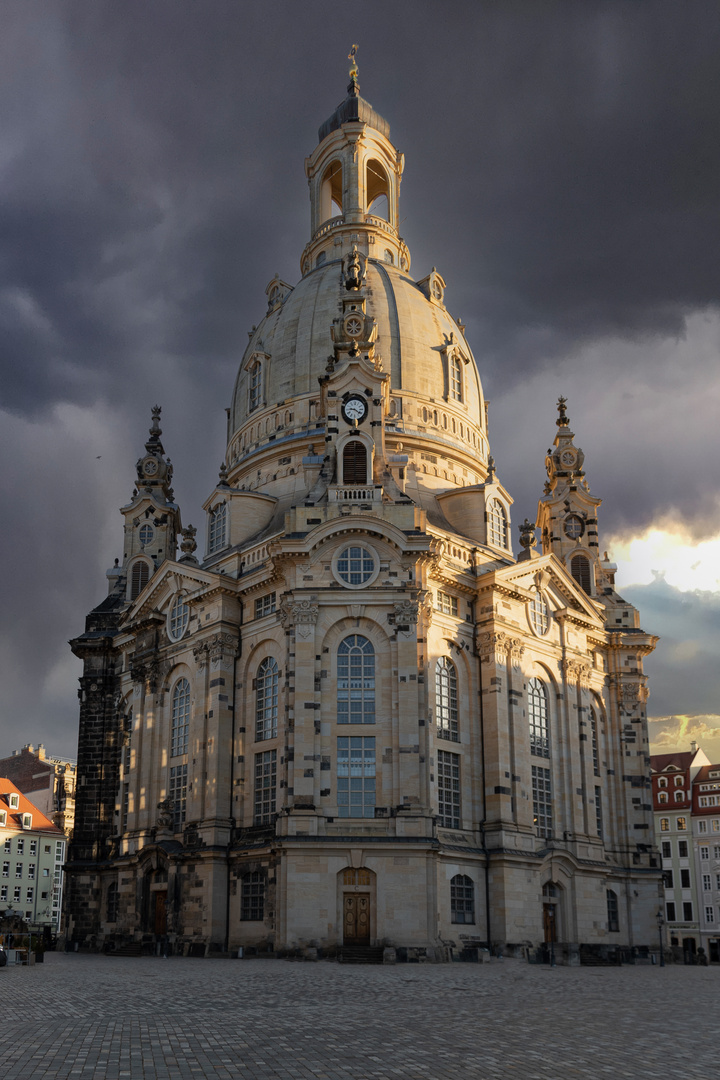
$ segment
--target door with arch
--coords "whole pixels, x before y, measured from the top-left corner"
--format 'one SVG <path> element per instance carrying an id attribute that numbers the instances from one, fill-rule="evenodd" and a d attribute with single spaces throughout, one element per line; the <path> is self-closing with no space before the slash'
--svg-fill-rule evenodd
<path id="1" fill-rule="evenodd" d="M 544 885 L 542 890 L 543 900 L 543 922 L 544 940 L 546 944 L 555 943 L 559 940 L 560 888 L 554 882 L 549 882 Z"/>
<path id="2" fill-rule="evenodd" d="M 343 872 L 343 944 L 347 946 L 369 946 L 371 938 L 371 901 L 370 888 L 372 871 L 365 869 L 346 868 Z"/>

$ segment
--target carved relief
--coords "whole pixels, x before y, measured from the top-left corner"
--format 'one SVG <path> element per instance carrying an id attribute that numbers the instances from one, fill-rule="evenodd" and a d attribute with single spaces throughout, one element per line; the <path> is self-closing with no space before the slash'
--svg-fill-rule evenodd
<path id="1" fill-rule="evenodd" d="M 566 681 L 579 683 L 582 688 L 589 688 L 592 672 L 592 665 L 587 662 L 575 659 L 565 658 L 562 662 L 562 666 Z"/>
<path id="2" fill-rule="evenodd" d="M 308 600 L 300 601 L 284 601 L 279 610 L 282 624 L 285 629 L 300 626 L 312 626 L 316 624 L 319 612 L 318 605 Z"/>

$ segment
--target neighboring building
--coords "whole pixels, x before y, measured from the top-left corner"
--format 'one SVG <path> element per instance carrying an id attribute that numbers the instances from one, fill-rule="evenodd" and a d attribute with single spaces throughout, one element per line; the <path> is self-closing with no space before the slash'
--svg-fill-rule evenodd
<path id="1" fill-rule="evenodd" d="M 50 926 L 57 932 L 60 927 L 65 849 L 65 838 L 61 831 L 26 798 L 9 779 L 0 776 L 0 852 L 2 859 L 2 875 L 0 879 L 0 910 L 5 911 L 9 909 L 30 923 Z"/>
<path id="2" fill-rule="evenodd" d="M 198 562 L 193 528 L 182 529 L 156 409 L 125 517 L 123 557 L 109 573 L 109 593 L 71 645 L 82 661 L 76 826 L 68 864 L 68 930 L 79 943 L 98 946 L 168 934 L 177 949 L 336 950 L 344 946 L 396 948 L 398 957 L 440 959 L 487 942 L 506 951 L 555 939 L 559 956 L 576 956 L 579 947 L 653 946 L 661 877 L 653 839 L 643 660 L 658 640 L 641 629 L 637 612 L 614 591 L 615 567 L 599 553 L 597 509 L 561 398 L 538 518 L 543 554 L 535 552 L 535 525 L 521 525 L 521 556 L 511 553 L 511 497 L 497 478 L 489 452 L 486 401 L 464 327 L 446 308 L 445 281 L 435 269 L 416 283 L 399 230 L 399 191 L 404 159 L 389 139 L 389 125 L 361 98 L 354 73 L 347 98 L 320 129 L 319 144 L 306 162 L 311 204 L 311 238 L 301 257 L 301 280 L 293 288 L 276 276 L 267 286 L 267 311 L 250 335 L 229 408 L 226 459 L 207 502 L 206 556 Z"/>
<path id="3" fill-rule="evenodd" d="M 694 848 L 694 862 L 697 886 L 698 919 L 700 930 L 700 942 L 711 962 L 720 962 L 720 764 L 706 763 L 698 770 L 693 780 L 692 829 L 692 840 Z"/>
<path id="4" fill-rule="evenodd" d="M 668 944 L 682 948 L 686 952 L 694 955 L 700 943 L 699 907 L 692 847 L 693 780 L 703 766 L 710 763 L 704 753 L 693 745 L 692 751 L 651 756 L 652 783 L 656 838 L 661 853 L 664 882 L 664 911 Z"/>
<path id="5" fill-rule="evenodd" d="M 36 748 L 31 744 L 27 744 L 20 750 L 13 751 L 9 757 L 0 759 L 0 774 L 8 777 L 25 796 L 70 839 L 74 825 L 76 770 L 76 762 L 66 758 L 47 755 L 42 743 Z"/>

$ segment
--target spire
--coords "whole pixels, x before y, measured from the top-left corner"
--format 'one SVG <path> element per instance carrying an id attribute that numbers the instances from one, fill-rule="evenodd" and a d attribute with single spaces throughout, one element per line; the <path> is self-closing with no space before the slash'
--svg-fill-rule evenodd
<path id="1" fill-rule="evenodd" d="M 354 96 L 359 96 L 358 68 L 356 61 L 356 55 L 359 48 L 358 44 L 353 44 L 347 58 L 352 62 L 349 70 L 350 82 L 348 86 L 348 94 Z"/>
<path id="2" fill-rule="evenodd" d="M 582 450 L 574 445 L 575 436 L 569 426 L 570 422 L 567 413 L 567 398 L 560 396 L 557 402 L 558 417 L 556 423 L 558 429 L 554 441 L 554 448 L 549 448 L 546 459 L 546 467 L 550 489 L 546 494 L 553 492 L 560 480 L 583 482 L 584 474 L 583 468 L 584 454 Z"/>
<path id="3" fill-rule="evenodd" d="M 157 503 L 172 503 L 175 496 L 170 485 L 173 473 L 173 467 L 170 459 L 166 457 L 161 439 L 162 431 L 160 426 L 161 406 L 155 404 L 151 411 L 152 420 L 147 441 L 145 443 L 145 455 L 137 460 L 137 490 L 152 494 Z"/>

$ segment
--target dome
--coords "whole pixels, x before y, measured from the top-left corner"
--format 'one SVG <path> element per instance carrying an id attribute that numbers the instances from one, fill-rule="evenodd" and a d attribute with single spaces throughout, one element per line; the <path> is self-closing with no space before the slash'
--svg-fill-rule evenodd
<path id="1" fill-rule="evenodd" d="M 481 385 L 475 362 L 460 328 L 445 308 L 441 298 L 430 298 L 409 275 L 396 267 L 369 258 L 365 285 L 366 311 L 378 326 L 374 352 L 384 370 L 390 373 L 390 396 L 401 399 L 399 411 L 408 427 L 427 426 L 427 418 L 423 418 L 423 406 L 432 411 L 438 407 L 447 377 L 444 351 L 455 346 L 463 358 L 462 402 L 451 397 L 441 403 L 449 422 L 430 425 L 438 429 L 436 437 L 460 444 L 459 426 L 462 422 L 476 432 L 483 446 L 484 410 Z M 230 461 L 234 456 L 240 434 L 278 404 L 316 399 L 333 345 L 331 334 L 334 320 L 342 315 L 345 290 L 341 259 L 313 270 L 275 304 L 252 334 L 236 380 L 232 403 L 229 436 Z M 252 394 L 253 360 L 262 356 L 264 363 L 261 409 Z M 443 292 L 438 274 L 436 291 Z M 453 438 L 452 418 L 458 438 Z"/>

